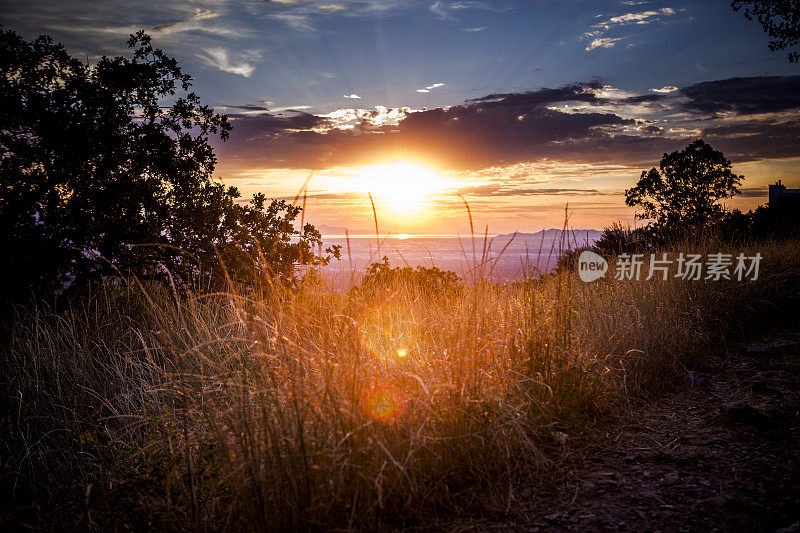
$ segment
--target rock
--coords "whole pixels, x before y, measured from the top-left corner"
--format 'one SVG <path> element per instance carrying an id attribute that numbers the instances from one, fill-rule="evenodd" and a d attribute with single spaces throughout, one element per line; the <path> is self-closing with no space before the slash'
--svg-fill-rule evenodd
<path id="1" fill-rule="evenodd" d="M 743 402 L 731 402 L 720 405 L 720 412 L 730 421 L 736 423 L 749 425 L 761 428 L 771 427 L 774 423 L 773 419 L 759 410 Z"/>

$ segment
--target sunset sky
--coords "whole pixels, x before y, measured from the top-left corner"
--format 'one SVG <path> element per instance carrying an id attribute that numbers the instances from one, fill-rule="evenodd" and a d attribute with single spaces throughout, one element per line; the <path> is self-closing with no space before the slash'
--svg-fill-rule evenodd
<path id="1" fill-rule="evenodd" d="M 258 190 L 272 197 L 293 198 L 313 169 L 308 186 L 307 218 L 318 225 L 368 230 L 373 224 L 368 192 L 373 194 L 383 227 L 396 233 L 463 233 L 467 224 L 460 193 L 470 202 L 478 227 L 488 224 L 490 232 L 532 231 L 561 225 L 565 203 L 570 205 L 572 227 L 601 229 L 615 220 L 632 221 L 633 210 L 624 207 L 623 190 L 634 185 L 641 171 L 657 164 L 662 155 L 701 137 L 732 159 L 736 173 L 745 175 L 742 195 L 730 204 L 745 209 L 766 201 L 766 185 L 780 178 L 789 186 L 800 187 L 800 65 L 789 63 L 786 52 L 770 52 L 760 25 L 731 10 L 728 0 L 652 1 L 509 0 L 496 2 L 387 0 L 104 2 L 3 1 L 0 24 L 30 39 L 42 33 L 52 35 L 78 57 L 93 62 L 101 55 L 125 54 L 127 35 L 142 28 L 194 78 L 194 88 L 204 102 L 231 116 L 234 129 L 228 143 L 214 142 L 219 159 L 217 174 L 225 183 L 238 186 L 247 197 Z"/>

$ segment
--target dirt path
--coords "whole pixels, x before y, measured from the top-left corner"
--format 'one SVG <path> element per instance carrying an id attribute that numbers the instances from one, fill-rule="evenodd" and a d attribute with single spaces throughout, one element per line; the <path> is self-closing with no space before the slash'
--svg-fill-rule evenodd
<path id="1" fill-rule="evenodd" d="M 673 393 L 637 413 L 636 422 L 598 439 L 579 455 L 584 458 L 574 477 L 553 494 L 527 494 L 531 507 L 512 520 L 450 524 L 454 530 L 580 531 L 800 531 L 800 343 L 800 331 L 776 335 L 745 347 L 740 354 L 728 358 L 717 368 L 703 373 L 689 372 Z"/>

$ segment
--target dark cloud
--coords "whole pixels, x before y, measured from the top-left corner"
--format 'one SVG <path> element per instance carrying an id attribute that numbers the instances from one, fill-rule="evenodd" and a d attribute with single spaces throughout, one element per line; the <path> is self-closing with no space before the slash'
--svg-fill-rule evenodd
<path id="1" fill-rule="evenodd" d="M 158 33 L 174 29 L 181 26 L 186 23 L 182 21 L 177 21 L 175 22 L 167 23 L 159 25 L 153 27 L 153 32 Z"/>
<path id="2" fill-rule="evenodd" d="M 627 104 L 654 103 L 663 101 L 669 98 L 669 95 L 665 94 L 647 94 L 641 95 L 633 96 L 617 100 L 610 101 L 606 99 L 606 102 L 617 102 Z"/>
<path id="3" fill-rule="evenodd" d="M 692 85 L 670 95 L 653 94 L 613 99 L 601 97 L 602 82 L 579 83 L 527 92 L 490 94 L 452 107 L 410 112 L 398 124 L 377 126 L 365 119 L 350 129 L 336 129 L 333 119 L 302 112 L 279 114 L 235 115 L 231 144 L 220 147 L 220 155 L 246 159 L 252 165 L 289 168 L 320 168 L 355 165 L 392 157 L 416 156 L 445 168 L 465 170 L 544 160 L 601 165 L 651 166 L 664 153 L 679 149 L 695 138 L 696 131 L 735 162 L 798 156 L 800 151 L 797 141 L 800 124 L 787 118 L 753 117 L 757 113 L 783 111 L 800 106 L 800 76 L 789 77 L 736 78 Z M 632 120 L 613 112 L 616 106 L 628 106 L 641 103 L 652 112 L 661 113 L 658 127 L 649 119 Z M 723 111 L 738 113 L 741 121 L 709 126 L 707 116 Z M 571 102 L 584 104 L 581 112 L 570 112 L 560 106 Z M 674 112 L 690 111 L 693 116 L 684 118 Z M 254 106 L 240 106 L 250 112 Z M 658 103 L 656 109 L 645 104 Z"/>
<path id="4" fill-rule="evenodd" d="M 657 126 L 649 125 L 645 125 L 647 126 L 642 126 L 638 128 L 640 132 L 650 135 L 663 135 L 664 129 Z"/>
<path id="5" fill-rule="evenodd" d="M 763 187 L 749 187 L 745 188 L 740 188 L 740 197 L 751 198 L 767 197 L 769 192 Z"/>
<path id="6" fill-rule="evenodd" d="M 563 86 L 555 89 L 543 88 L 536 91 L 530 91 L 522 93 L 507 93 L 493 94 L 470 100 L 467 104 L 482 104 L 486 106 L 540 106 L 569 101 L 600 102 L 594 91 L 602 89 L 603 85 L 599 80 L 586 83 L 577 83 Z"/>
<path id="7" fill-rule="evenodd" d="M 227 105 L 223 107 L 231 109 L 235 109 L 247 111 L 260 111 L 267 112 L 270 110 L 264 106 L 252 105 Z"/>
<path id="8" fill-rule="evenodd" d="M 599 102 L 592 89 L 600 89 L 599 82 L 524 93 L 493 94 L 456 106 L 409 113 L 398 125 L 377 127 L 361 124 L 351 130 L 308 131 L 331 123 L 328 119 L 309 114 L 237 116 L 233 126 L 235 139 L 248 139 L 243 148 L 249 155 L 265 159 L 277 158 L 279 165 L 301 168 L 320 168 L 332 165 L 348 165 L 399 154 L 411 154 L 437 162 L 449 168 L 467 169 L 539 159 L 548 156 L 548 150 L 559 150 L 558 144 L 603 137 L 603 128 L 616 127 L 634 123 L 613 113 L 570 113 L 549 109 L 549 105 L 565 101 Z"/>
<path id="9" fill-rule="evenodd" d="M 778 122 L 768 122 L 758 121 L 735 124 L 715 126 L 703 129 L 701 136 L 717 149 L 722 151 L 729 159 L 735 162 L 753 161 L 765 158 L 780 158 L 797 157 L 800 153 L 800 146 L 797 141 L 800 137 L 800 120 L 786 120 Z"/>
<path id="10" fill-rule="evenodd" d="M 263 113 L 256 115 L 229 114 L 236 132 L 246 138 L 261 135 L 271 136 L 296 131 L 303 131 L 328 125 L 329 121 L 327 118 L 299 111 L 295 111 L 290 114 L 275 114 Z M 239 106 L 245 110 L 265 110 L 257 106 Z"/>
<path id="11" fill-rule="evenodd" d="M 714 115 L 724 112 L 734 112 L 738 114 L 747 115 L 771 112 L 777 112 L 800 107 L 800 76 L 764 76 L 760 77 L 737 78 L 699 83 L 680 89 L 679 94 L 689 99 L 683 104 L 683 108 L 689 111 Z"/>

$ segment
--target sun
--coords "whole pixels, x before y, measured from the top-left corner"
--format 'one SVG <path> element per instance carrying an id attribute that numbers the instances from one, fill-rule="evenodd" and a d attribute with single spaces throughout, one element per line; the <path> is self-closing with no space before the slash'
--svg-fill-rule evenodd
<path id="1" fill-rule="evenodd" d="M 371 193 L 376 201 L 400 214 L 416 212 L 425 208 L 433 195 L 445 187 L 444 181 L 435 170 L 415 162 L 398 161 L 378 164 L 365 167 L 361 170 L 365 190 Z"/>

